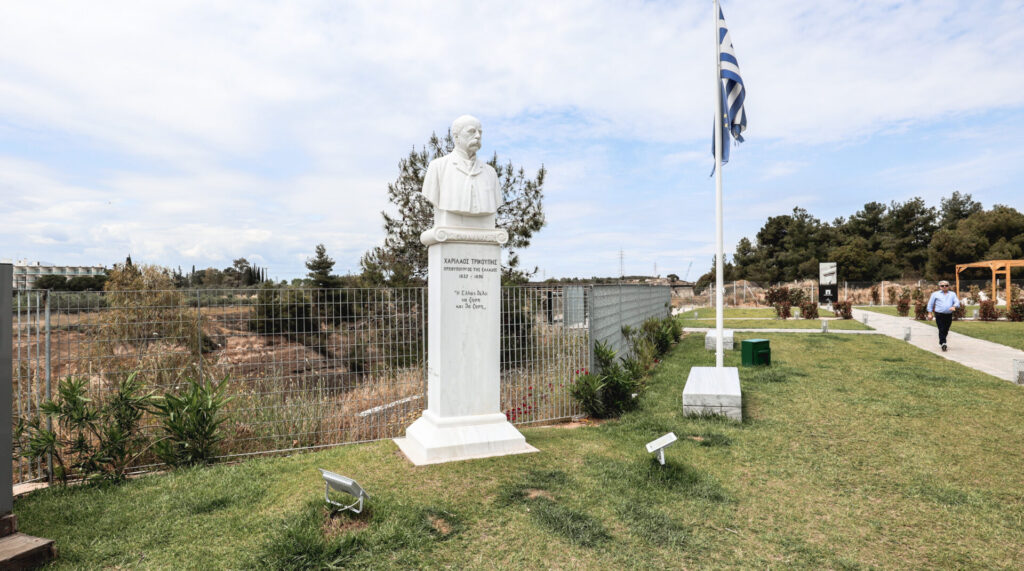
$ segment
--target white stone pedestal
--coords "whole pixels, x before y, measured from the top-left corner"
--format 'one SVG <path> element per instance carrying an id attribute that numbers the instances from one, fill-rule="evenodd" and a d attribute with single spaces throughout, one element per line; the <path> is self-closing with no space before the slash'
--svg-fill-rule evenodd
<path id="1" fill-rule="evenodd" d="M 742 397 L 738 369 L 734 367 L 692 367 L 682 394 L 683 410 L 685 416 L 719 414 L 724 415 L 733 420 L 742 421 Z"/>
<path id="2" fill-rule="evenodd" d="M 428 247 L 428 377 L 427 408 L 420 419 L 407 428 L 406 437 L 394 440 L 413 464 L 420 465 L 536 451 L 500 411 L 500 375 L 499 371 L 501 300 L 500 281 L 501 269 L 500 256 L 501 244 L 507 240 L 507 233 L 500 229 L 453 227 L 435 227 L 423 233 L 421 239 Z"/>
<path id="3" fill-rule="evenodd" d="M 717 329 L 712 329 L 706 333 L 705 340 L 705 349 L 713 351 L 717 350 Z M 722 333 L 725 341 L 723 346 L 723 350 L 734 350 L 734 334 L 733 330 L 727 329 L 723 329 Z"/>

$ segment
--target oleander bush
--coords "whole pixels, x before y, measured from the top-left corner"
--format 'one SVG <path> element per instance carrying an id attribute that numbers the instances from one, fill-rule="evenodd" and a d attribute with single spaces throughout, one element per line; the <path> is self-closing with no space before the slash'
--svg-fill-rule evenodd
<path id="1" fill-rule="evenodd" d="M 811 300 L 807 300 L 800 305 L 801 313 L 801 317 L 804 319 L 819 319 L 819 311 L 818 304 Z"/>
<path id="2" fill-rule="evenodd" d="M 787 300 L 774 304 L 774 308 L 779 319 L 789 319 L 791 316 L 791 303 Z"/>
<path id="3" fill-rule="evenodd" d="M 26 422 L 20 422 L 15 431 L 17 446 L 21 456 L 34 461 L 41 461 L 52 456 L 54 463 L 53 472 L 59 483 L 66 485 L 69 481 L 82 479 L 88 481 L 104 480 L 123 481 L 132 462 L 145 452 L 147 439 L 140 427 L 142 417 L 149 408 L 152 401 L 152 393 L 145 393 L 136 373 L 132 373 L 118 382 L 115 390 L 102 401 L 89 397 L 89 379 L 69 377 L 59 382 L 56 398 L 42 403 L 39 410 L 41 414 Z M 49 418 L 57 425 L 44 425 L 43 420 Z"/>
<path id="4" fill-rule="evenodd" d="M 167 394 L 153 402 L 154 412 L 161 422 L 164 438 L 156 442 L 155 449 L 157 456 L 167 464 L 175 467 L 214 463 L 219 453 L 219 442 L 225 438 L 220 426 L 228 419 L 221 410 L 231 398 L 224 394 L 229 383 L 227 378 L 218 383 L 188 379 L 186 389 L 179 394 Z"/>
<path id="5" fill-rule="evenodd" d="M 843 319 L 847 319 L 848 320 L 853 318 L 852 311 L 852 301 L 848 300 L 840 301 L 833 302 L 833 310 L 835 314 Z"/>
<path id="6" fill-rule="evenodd" d="M 636 407 L 638 403 L 637 396 L 643 391 L 645 374 L 681 337 L 682 329 L 678 319 L 667 317 L 662 319 L 650 318 L 638 330 L 624 325 L 622 332 L 630 346 L 629 353 L 618 359 L 615 351 L 605 342 L 597 342 L 594 347 L 594 357 L 596 372 L 585 371 L 579 372 L 570 387 L 570 393 L 588 415 L 595 418 L 616 417 Z"/>

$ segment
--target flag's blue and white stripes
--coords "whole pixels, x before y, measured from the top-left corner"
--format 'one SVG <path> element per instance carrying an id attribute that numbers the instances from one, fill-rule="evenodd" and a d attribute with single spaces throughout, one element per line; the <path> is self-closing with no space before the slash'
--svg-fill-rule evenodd
<path id="1" fill-rule="evenodd" d="M 719 14 L 720 76 L 724 84 L 724 92 L 725 96 L 723 112 L 727 129 L 738 142 L 743 142 L 742 132 L 746 129 L 747 122 L 744 108 L 745 90 L 729 32 L 721 8 L 719 8 Z"/>
<path id="2" fill-rule="evenodd" d="M 743 142 L 742 132 L 746 129 L 747 120 L 744 107 L 745 91 L 731 39 L 721 8 L 719 6 L 718 15 L 718 38 L 720 55 L 717 75 L 722 99 L 721 138 L 722 143 L 721 156 L 722 165 L 729 163 L 730 147 L 730 134 L 739 142 Z M 716 154 L 714 134 L 712 140 L 712 155 Z M 711 174 L 714 175 L 714 166 Z"/>

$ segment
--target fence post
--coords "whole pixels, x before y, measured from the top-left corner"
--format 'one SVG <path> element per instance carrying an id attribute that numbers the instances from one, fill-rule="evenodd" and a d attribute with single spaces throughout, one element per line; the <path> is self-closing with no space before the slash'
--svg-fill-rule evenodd
<path id="1" fill-rule="evenodd" d="M 12 407 L 12 302 L 13 264 L 0 264 L 0 518 L 13 512 L 13 468 L 11 459 L 13 454 Z"/>
<path id="2" fill-rule="evenodd" d="M 43 294 L 44 298 L 45 348 L 45 391 L 47 400 L 52 399 L 51 378 L 52 365 L 51 336 L 51 299 L 50 290 L 44 290 Z M 47 480 L 51 485 L 53 482 L 53 461 L 52 454 L 47 453 Z M 52 418 L 47 414 L 47 430 L 52 432 L 53 428 L 52 423 Z"/>
<path id="3" fill-rule="evenodd" d="M 201 293 L 199 289 L 196 289 L 196 310 L 197 332 L 198 373 L 198 382 L 202 385 L 204 384 L 203 375 L 203 363 L 202 340 L 202 333 L 201 329 L 202 325 L 201 316 Z"/>
<path id="4" fill-rule="evenodd" d="M 428 378 L 427 357 L 428 353 L 427 342 L 428 331 L 427 322 L 428 318 L 427 309 L 427 286 L 422 286 L 419 288 L 420 296 L 420 316 L 421 338 L 421 361 L 423 387 L 425 387 Z M 499 303 L 504 302 L 503 298 L 499 295 Z M 501 319 L 507 319 L 503 314 Z"/>

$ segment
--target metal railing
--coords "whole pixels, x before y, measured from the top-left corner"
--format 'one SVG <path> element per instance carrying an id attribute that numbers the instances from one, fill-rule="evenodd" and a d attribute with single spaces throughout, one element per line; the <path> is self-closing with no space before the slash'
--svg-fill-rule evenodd
<path id="1" fill-rule="evenodd" d="M 156 394 L 180 391 L 189 379 L 228 380 L 230 397 L 222 452 L 229 457 L 315 448 L 401 436 L 426 406 L 426 289 L 314 289 L 267 287 L 259 289 L 209 289 L 85 292 L 72 293 L 23 290 L 14 295 L 10 316 L 0 315 L 0 324 L 12 332 L 13 420 L 38 418 L 40 404 L 55 395 L 59 381 L 71 377 L 87 379 L 92 397 L 102 402 L 119 380 L 134 372 Z M 639 286 L 520 286 L 502 288 L 501 407 L 514 424 L 552 422 L 582 414 L 568 393 L 577 372 L 590 366 L 593 340 L 621 334 L 621 325 L 639 326 L 648 315 L 667 315 L 668 289 Z M 14 482 L 40 481 L 51 477 L 46 463 L 14 459 Z M 158 431 L 155 418 L 146 417 L 143 429 L 155 436 Z M 153 456 L 140 458 L 137 468 L 143 470 L 157 463 Z"/>

